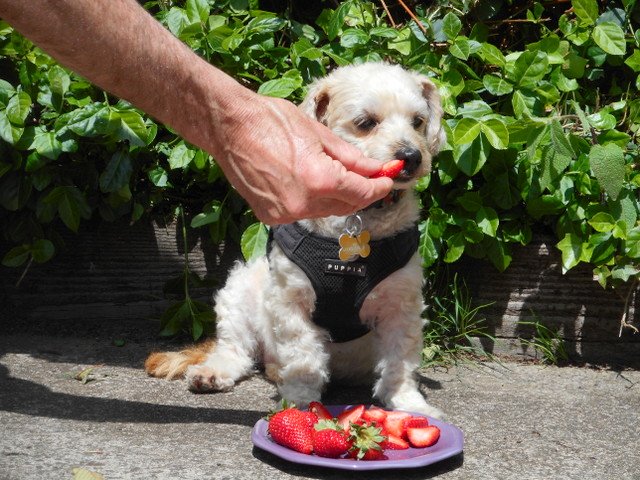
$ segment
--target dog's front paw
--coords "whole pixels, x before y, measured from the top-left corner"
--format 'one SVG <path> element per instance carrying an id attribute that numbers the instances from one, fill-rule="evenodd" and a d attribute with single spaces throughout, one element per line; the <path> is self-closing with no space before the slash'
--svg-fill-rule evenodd
<path id="1" fill-rule="evenodd" d="M 235 382 L 232 378 L 223 376 L 220 373 L 209 367 L 201 365 L 191 365 L 186 372 L 186 378 L 189 390 L 196 393 L 200 393 L 216 391 L 222 392 L 231 390 L 234 386 Z"/>
<path id="2" fill-rule="evenodd" d="M 443 420 L 445 415 L 441 410 L 427 403 L 423 396 L 418 392 L 412 392 L 408 394 L 397 395 L 390 399 L 386 404 L 387 408 L 408 411 L 422 414 L 431 417 Z"/>

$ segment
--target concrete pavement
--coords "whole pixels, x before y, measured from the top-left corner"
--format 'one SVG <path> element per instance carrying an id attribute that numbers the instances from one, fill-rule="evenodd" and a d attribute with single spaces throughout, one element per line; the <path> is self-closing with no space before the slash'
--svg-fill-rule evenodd
<path id="1" fill-rule="evenodd" d="M 461 428 L 466 436 L 464 454 L 426 467 L 401 471 L 351 472 L 294 465 L 253 447 L 249 436 L 254 423 L 278 403 L 275 387 L 259 375 L 240 384 L 230 393 L 198 395 L 188 392 L 183 381 L 170 382 L 147 377 L 141 368 L 145 355 L 159 344 L 151 339 L 154 329 L 143 323 L 120 338 L 98 328 L 89 332 L 72 328 L 54 335 L 14 331 L 0 335 L 0 480 L 45 479 L 72 479 L 73 469 L 80 467 L 109 479 L 266 479 L 441 479 L 445 480 L 522 479 L 585 479 L 640 480 L 640 371 L 581 367 L 549 367 L 517 362 L 460 365 L 449 369 L 429 369 L 421 372 L 422 387 L 433 404 L 448 412 L 448 420 Z M 368 388 L 333 387 L 327 392 L 324 403 L 335 404 L 370 402 Z"/>

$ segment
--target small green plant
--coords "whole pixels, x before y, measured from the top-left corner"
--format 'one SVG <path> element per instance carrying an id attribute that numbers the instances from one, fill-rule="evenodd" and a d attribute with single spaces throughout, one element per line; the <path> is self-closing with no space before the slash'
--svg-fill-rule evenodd
<path id="1" fill-rule="evenodd" d="M 424 331 L 423 364 L 428 366 L 454 363 L 466 356 L 490 356 L 479 344 L 478 339 L 483 338 L 493 341 L 495 340 L 486 329 L 486 319 L 479 315 L 482 309 L 487 308 L 490 304 L 474 306 L 465 283 L 456 274 L 448 287 L 450 291 L 448 295 L 434 295 L 428 314 L 429 322 Z"/>
<path id="2" fill-rule="evenodd" d="M 552 330 L 539 321 L 522 321 L 518 322 L 519 326 L 532 327 L 534 331 L 532 338 L 528 339 L 520 337 L 520 341 L 524 347 L 531 346 L 536 353 L 536 357 L 540 355 L 542 362 L 551 365 L 557 365 L 562 363 L 568 361 L 569 357 L 566 348 L 566 343 L 560 332 Z"/>
<path id="3" fill-rule="evenodd" d="M 184 263 L 183 272 L 175 278 L 166 282 L 163 289 L 165 294 L 177 294 L 181 296 L 181 300 L 173 304 L 165 311 L 160 319 L 161 336 L 173 336 L 180 332 L 188 332 L 192 337 L 194 341 L 205 335 L 211 335 L 215 329 L 215 315 L 210 305 L 192 298 L 191 288 L 211 286 L 209 281 L 200 277 L 197 273 L 192 271 L 189 265 L 187 231 L 185 220 L 184 209 L 180 205 L 177 214 L 181 221 L 181 230 L 184 249 Z"/>

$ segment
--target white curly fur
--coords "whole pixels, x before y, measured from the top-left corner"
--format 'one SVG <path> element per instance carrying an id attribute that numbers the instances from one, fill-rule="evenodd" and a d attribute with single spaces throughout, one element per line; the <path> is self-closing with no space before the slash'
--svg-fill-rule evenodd
<path id="1" fill-rule="evenodd" d="M 355 381 L 367 375 L 375 375 L 373 394 L 388 408 L 409 410 L 440 417 L 442 412 L 427 403 L 418 388 L 415 372 L 419 366 L 422 346 L 423 275 L 417 252 L 408 264 L 377 285 L 367 297 L 361 309 L 361 318 L 373 331 L 361 338 L 347 343 L 332 343 L 326 331 L 311 322 L 316 293 L 302 270 L 288 259 L 276 244 L 269 255 L 246 264 L 240 263 L 231 271 L 227 283 L 216 296 L 217 341 L 202 363 L 188 367 L 186 375 L 190 390 L 199 391 L 224 391 L 232 388 L 237 381 L 252 374 L 257 363 L 262 362 L 269 377 L 276 381 L 281 396 L 302 406 L 319 399 L 329 379 Z M 380 209 L 373 208 L 362 212 L 361 216 L 373 239 L 386 237 L 410 227 L 419 220 L 419 207 L 412 189 L 416 179 L 429 172 L 432 155 L 438 151 L 444 135 L 441 126 L 442 109 L 436 87 L 427 77 L 387 64 L 370 63 L 340 68 L 310 86 L 309 93 L 300 108 L 324 123 L 341 137 L 359 147 L 366 155 L 383 163 L 394 158 L 399 145 L 412 145 L 422 152 L 422 165 L 410 181 L 397 182 L 396 188 L 409 190 L 397 203 Z M 339 237 L 344 227 L 344 216 L 300 222 L 309 230 L 325 236 Z M 378 124 L 370 131 L 363 131 L 354 124 L 354 119 L 363 115 L 374 116 Z M 417 115 L 425 120 L 423 125 L 414 126 Z"/>

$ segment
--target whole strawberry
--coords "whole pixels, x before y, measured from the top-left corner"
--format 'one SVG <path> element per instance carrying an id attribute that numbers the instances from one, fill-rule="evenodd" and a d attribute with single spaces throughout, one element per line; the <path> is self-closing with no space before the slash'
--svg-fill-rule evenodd
<path id="1" fill-rule="evenodd" d="M 290 407 L 273 414 L 269 420 L 268 431 L 271 437 L 276 443 L 301 453 L 310 455 L 313 451 L 313 433 L 314 429 L 309 420 L 308 412 L 303 412 L 295 408 Z"/>
<path id="2" fill-rule="evenodd" d="M 380 460 L 385 458 L 381 444 L 383 444 L 387 438 L 381 432 L 380 428 L 370 424 L 352 424 L 350 428 L 352 446 L 349 452 L 350 457 L 360 460 Z"/>
<path id="3" fill-rule="evenodd" d="M 313 434 L 313 449 L 315 454 L 322 457 L 337 458 L 343 455 L 350 449 L 351 445 L 348 436 L 340 426 L 334 420 L 320 420 L 315 426 Z"/>

